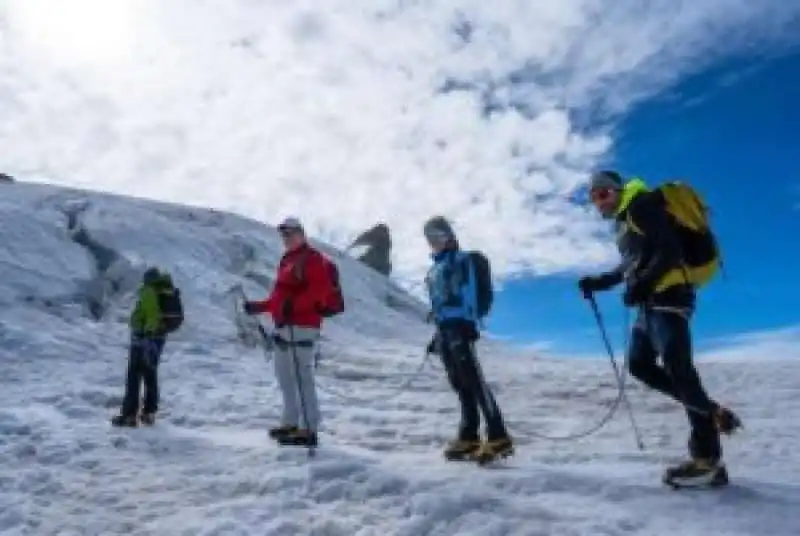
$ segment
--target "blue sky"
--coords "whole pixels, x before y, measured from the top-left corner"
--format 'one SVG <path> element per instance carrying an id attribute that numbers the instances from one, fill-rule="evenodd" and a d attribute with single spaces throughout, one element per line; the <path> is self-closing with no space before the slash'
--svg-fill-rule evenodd
<path id="1" fill-rule="evenodd" d="M 714 224 L 724 251 L 727 273 L 702 292 L 694 328 L 699 347 L 737 333 L 770 330 L 800 323 L 800 285 L 797 281 L 800 247 L 800 145 L 800 52 L 774 58 L 737 58 L 712 66 L 633 109 L 617 127 L 610 165 L 629 175 L 638 174 L 653 184 L 671 177 L 689 178 L 705 196 L 714 211 Z M 498 295 L 491 323 L 492 331 L 521 343 L 549 343 L 551 350 L 560 353 L 593 353 L 602 350 L 590 310 L 576 292 L 574 273 L 515 281 L 506 285 Z M 623 313 L 618 292 L 611 291 L 601 302 L 611 334 L 618 344 L 623 340 Z"/>

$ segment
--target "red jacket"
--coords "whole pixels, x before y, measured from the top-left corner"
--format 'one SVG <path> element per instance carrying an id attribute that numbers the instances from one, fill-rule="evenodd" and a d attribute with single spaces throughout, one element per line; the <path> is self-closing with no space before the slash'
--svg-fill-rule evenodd
<path id="1" fill-rule="evenodd" d="M 289 324 L 300 327 L 320 328 L 323 318 L 318 311 L 320 304 L 324 303 L 328 290 L 328 274 L 323 256 L 316 250 L 306 244 L 294 250 L 286 252 L 279 262 L 275 284 L 269 297 L 265 301 L 254 302 L 256 311 L 270 314 L 276 326 Z M 291 315 L 287 318 L 281 318 L 282 305 L 287 298 L 293 303 Z"/>

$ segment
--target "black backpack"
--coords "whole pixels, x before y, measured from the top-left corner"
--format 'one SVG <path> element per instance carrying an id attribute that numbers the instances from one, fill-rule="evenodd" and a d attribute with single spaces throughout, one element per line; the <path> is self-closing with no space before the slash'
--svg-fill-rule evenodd
<path id="1" fill-rule="evenodd" d="M 494 296 L 490 263 L 485 254 L 479 251 L 469 251 L 468 255 L 473 265 L 476 280 L 477 304 L 478 309 L 477 313 L 479 318 L 483 318 L 489 314 L 493 303 Z"/>
<path id="2" fill-rule="evenodd" d="M 161 314 L 161 331 L 166 334 L 172 333 L 182 326 L 184 319 L 184 312 L 180 292 L 181 291 L 173 286 L 158 289 L 159 306 Z"/>

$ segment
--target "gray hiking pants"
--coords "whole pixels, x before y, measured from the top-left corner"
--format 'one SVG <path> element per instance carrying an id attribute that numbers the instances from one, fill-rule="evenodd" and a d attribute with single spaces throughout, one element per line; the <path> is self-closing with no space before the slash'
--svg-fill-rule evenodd
<path id="1" fill-rule="evenodd" d="M 319 336 L 319 329 L 296 327 L 282 327 L 275 330 L 276 341 L 274 362 L 276 375 L 283 399 L 283 409 L 281 424 L 295 426 L 317 432 L 320 421 L 320 408 L 315 385 L 314 368 L 315 344 Z"/>

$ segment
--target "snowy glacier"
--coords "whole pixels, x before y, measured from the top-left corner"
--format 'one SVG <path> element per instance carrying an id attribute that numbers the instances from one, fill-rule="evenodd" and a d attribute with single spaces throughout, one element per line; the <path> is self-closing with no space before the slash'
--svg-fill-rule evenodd
<path id="1" fill-rule="evenodd" d="M 680 407 L 627 379 L 628 393 L 646 448 L 638 449 L 623 407 L 599 432 L 578 440 L 545 439 L 580 433 L 604 417 L 617 394 L 617 383 L 598 339 L 597 359 L 555 359 L 503 346 L 500 341 L 482 340 L 477 347 L 517 444 L 516 456 L 491 468 L 444 463 L 440 448 L 455 433 L 459 417 L 458 404 L 435 358 L 425 362 L 423 352 L 432 330 L 424 321 L 426 306 L 390 280 L 327 245 L 319 245 L 340 264 L 348 311 L 325 326 L 318 370 L 323 416 L 322 442 L 314 459 L 302 448 L 276 447 L 265 433 L 279 418 L 280 402 L 268 351 L 240 334 L 230 290 L 240 285 L 248 295 L 261 298 L 268 289 L 282 248 L 275 229 L 246 218 L 217 211 L 43 185 L 18 183 L 0 185 L 0 535 L 333 535 L 350 536 L 719 535 L 797 535 L 800 529 L 796 516 L 800 503 L 798 362 L 786 356 L 706 356 L 698 364 L 712 394 L 741 414 L 746 429 L 724 443 L 732 485 L 722 490 L 677 493 L 659 485 L 662 467 L 684 455 L 687 427 Z M 154 428 L 120 429 L 108 426 L 122 395 L 128 345 L 127 317 L 142 270 L 150 263 L 169 268 L 185 295 L 188 323 L 168 342 L 160 369 L 163 413 Z"/>

